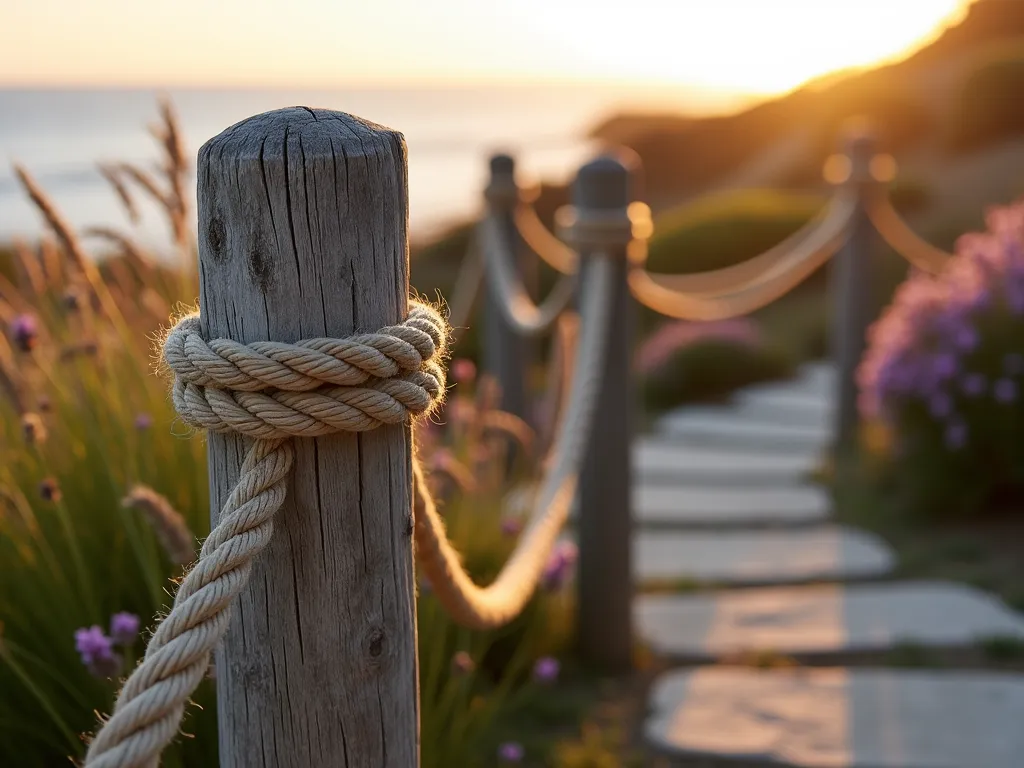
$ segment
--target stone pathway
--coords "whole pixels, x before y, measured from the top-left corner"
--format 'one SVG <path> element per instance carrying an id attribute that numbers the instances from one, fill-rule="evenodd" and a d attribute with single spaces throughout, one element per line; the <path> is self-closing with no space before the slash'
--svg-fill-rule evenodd
<path id="1" fill-rule="evenodd" d="M 756 451 L 718 448 L 712 449 L 691 446 L 664 438 L 639 438 L 634 449 L 634 464 L 638 481 L 656 480 L 673 482 L 678 485 L 707 485 L 727 487 L 741 485 L 791 485 L 803 482 L 820 466 L 821 451 L 807 450 L 786 453 L 777 451 Z"/>
<path id="2" fill-rule="evenodd" d="M 636 484 L 633 494 L 633 510 L 637 523 L 642 526 L 709 527 L 715 528 L 806 525 L 824 521 L 830 514 L 830 498 L 822 489 L 808 485 L 769 487 L 693 487 L 681 493 L 678 485 L 672 483 L 660 484 L 647 482 Z"/>
<path id="3" fill-rule="evenodd" d="M 788 656 L 823 658 L 871 652 L 881 655 L 904 643 L 940 649 L 960 649 L 990 638 L 1013 638 L 1024 641 L 1024 619 L 994 598 L 974 588 L 954 582 L 924 581 L 852 585 L 822 585 L 744 589 L 685 595 L 638 595 L 635 609 L 638 631 L 653 650 L 666 656 L 687 661 L 717 660 L 743 653 L 775 652 Z"/>
<path id="4" fill-rule="evenodd" d="M 717 756 L 751 765 L 862 768 L 1020 768 L 1024 754 L 1024 729 L 1018 724 L 1024 709 L 1024 675 L 1010 674 L 831 668 L 762 671 L 737 667 L 714 667 L 668 673 L 658 681 L 651 696 L 652 713 L 646 724 L 646 736 L 660 751 L 677 756 Z"/>
<path id="5" fill-rule="evenodd" d="M 762 385 L 738 392 L 729 405 L 688 408 L 665 414 L 634 450 L 635 572 L 640 583 L 655 581 L 671 593 L 638 593 L 635 608 L 638 635 L 657 655 L 676 664 L 697 665 L 776 654 L 826 667 L 759 670 L 741 666 L 698 666 L 668 671 L 653 686 L 646 735 L 651 747 L 668 758 L 699 760 L 701 766 L 773 766 L 867 768 L 1017 768 L 1024 765 L 1024 675 L 943 670 L 897 670 L 834 666 L 840 663 L 884 663 L 889 653 L 904 646 L 954 651 L 991 641 L 1024 644 L 1024 618 L 987 593 L 959 583 L 936 581 L 878 581 L 893 569 L 893 552 L 875 536 L 829 523 L 830 499 L 812 480 L 827 448 L 832 425 L 834 372 L 828 365 L 807 365 L 793 381 Z M 694 592 L 701 584 L 715 589 Z"/>
<path id="6" fill-rule="evenodd" d="M 636 574 L 640 581 L 677 579 L 688 582 L 727 585 L 775 584 L 830 580 L 850 581 L 887 575 L 893 568 L 893 557 L 886 544 L 873 535 L 836 526 L 824 526 L 810 529 L 758 531 L 735 530 L 679 532 L 675 531 L 639 532 L 634 539 L 634 557 Z"/>

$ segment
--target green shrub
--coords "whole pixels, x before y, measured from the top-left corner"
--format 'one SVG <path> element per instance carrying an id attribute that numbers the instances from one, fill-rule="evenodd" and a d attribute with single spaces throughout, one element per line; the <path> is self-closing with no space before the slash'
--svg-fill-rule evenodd
<path id="1" fill-rule="evenodd" d="M 650 271 L 660 273 L 691 273 L 716 269 L 742 262 L 778 244 L 806 224 L 822 208 L 824 198 L 813 195 L 771 190 L 753 190 L 715 195 L 689 203 L 659 217 L 650 246 L 647 266 Z"/>
<path id="2" fill-rule="evenodd" d="M 763 344 L 750 321 L 731 321 L 727 324 L 667 324 L 639 350 L 637 361 L 645 406 L 655 412 L 686 403 L 721 400 L 739 388 L 756 383 L 786 378 L 794 374 L 795 366 L 792 356 L 778 347 Z M 687 338 L 686 329 L 699 329 L 698 335 Z M 753 331 L 743 330 L 743 324 L 748 325 Z M 677 328 L 684 333 L 673 333 Z"/>
<path id="3" fill-rule="evenodd" d="M 950 139 L 951 148 L 955 151 L 968 151 L 1010 138 L 1024 135 L 1024 112 L 1021 108 L 1020 99 L 1024 89 L 1024 55 L 1019 52 L 990 60 L 981 64 L 965 81 L 956 106 L 952 122 L 954 127 Z"/>

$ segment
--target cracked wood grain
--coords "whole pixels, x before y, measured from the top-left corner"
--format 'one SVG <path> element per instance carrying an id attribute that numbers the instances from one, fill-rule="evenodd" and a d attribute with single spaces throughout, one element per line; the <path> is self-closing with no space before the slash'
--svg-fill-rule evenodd
<path id="1" fill-rule="evenodd" d="M 248 586 L 232 608 L 231 629 L 216 656 L 221 765 L 232 768 L 335 766 L 418 766 L 418 702 L 411 536 L 411 434 L 407 426 L 389 426 L 367 433 L 297 440 L 295 466 L 287 500 L 277 516 L 273 542 L 253 569 Z M 406 315 L 408 290 L 406 148 L 401 134 L 339 112 L 292 108 L 251 117 L 210 140 L 199 152 L 199 224 L 202 327 L 208 338 L 227 337 L 243 342 L 344 336 L 396 323 Z M 247 443 L 242 437 L 209 434 L 211 506 L 216 515 L 236 481 Z"/>

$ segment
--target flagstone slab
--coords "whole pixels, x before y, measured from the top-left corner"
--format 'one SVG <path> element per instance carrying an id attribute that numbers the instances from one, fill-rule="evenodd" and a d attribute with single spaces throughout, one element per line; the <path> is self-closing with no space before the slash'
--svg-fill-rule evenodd
<path id="1" fill-rule="evenodd" d="M 849 653 L 884 652 L 905 643 L 940 649 L 967 648 L 989 637 L 1010 637 L 1024 639 L 1024 619 L 993 596 L 963 584 L 938 581 L 752 588 L 682 595 L 638 595 L 634 608 L 640 637 L 660 654 L 684 660 L 711 660 L 745 653 L 768 651 L 799 657 L 825 658 Z"/>
<path id="2" fill-rule="evenodd" d="M 658 525 L 688 527 L 758 527 L 778 525 L 799 525 L 819 522 L 827 518 L 831 508 L 831 500 L 825 489 L 813 485 L 733 487 L 695 487 L 639 481 L 633 487 L 633 515 L 639 525 Z"/>
<path id="3" fill-rule="evenodd" d="M 741 408 L 733 406 L 703 406 L 680 409 L 669 413 L 659 419 L 656 426 L 658 432 L 670 440 L 705 446 L 744 446 L 752 448 L 812 448 L 823 449 L 830 443 L 832 431 L 828 424 L 815 422 L 801 424 L 768 418 L 771 414 L 756 415 L 744 414 Z"/>
<path id="4" fill-rule="evenodd" d="M 795 484 L 802 483 L 822 462 L 821 452 L 814 450 L 799 450 L 791 451 L 712 448 L 689 446 L 667 441 L 663 438 L 643 437 L 634 442 L 633 458 L 637 479 L 652 478 L 671 480 L 677 484 L 710 485 Z"/>
<path id="5" fill-rule="evenodd" d="M 719 666 L 669 672 L 657 680 L 652 690 L 650 714 L 644 728 L 647 741 L 660 752 L 677 757 L 742 761 L 742 765 L 787 766 L 809 768 L 1021 768 L 1024 751 L 1024 675 L 1010 673 L 828 668 L 767 670 Z"/>
<path id="6" fill-rule="evenodd" d="M 876 578 L 889 574 L 894 566 L 894 554 L 887 544 L 873 534 L 830 525 L 807 529 L 744 531 L 658 531 L 642 530 L 634 534 L 634 572 L 640 581 L 684 580 L 688 582 L 733 585 L 789 584 L 813 581 L 847 581 Z"/>

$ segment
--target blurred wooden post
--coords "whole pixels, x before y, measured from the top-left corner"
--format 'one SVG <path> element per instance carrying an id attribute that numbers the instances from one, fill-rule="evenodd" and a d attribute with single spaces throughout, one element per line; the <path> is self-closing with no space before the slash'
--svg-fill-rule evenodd
<path id="1" fill-rule="evenodd" d="M 853 187 L 858 195 L 857 207 L 851 222 L 847 241 L 837 256 L 832 277 L 835 306 L 833 342 L 836 371 L 836 409 L 834 419 L 834 446 L 838 454 L 847 452 L 856 446 L 859 420 L 856 372 L 866 347 L 866 333 L 873 319 L 874 307 L 872 300 L 872 255 L 875 245 L 875 232 L 865 207 L 864 198 L 874 181 L 871 174 L 871 161 L 876 151 L 876 138 L 865 123 L 848 129 L 845 146 L 849 174 L 844 183 Z"/>
<path id="2" fill-rule="evenodd" d="M 585 661 L 609 671 L 624 671 L 632 666 L 631 461 L 633 393 L 631 383 L 632 301 L 627 284 L 627 241 L 598 257 L 581 247 L 581 269 L 586 270 L 590 258 L 612 258 L 616 264 L 614 293 L 610 308 L 611 316 L 601 387 L 593 429 L 583 466 L 577 495 L 579 528 L 578 620 L 580 651 Z M 627 208 L 633 196 L 633 174 L 640 161 L 633 155 L 599 157 L 580 169 L 573 190 L 574 204 L 581 220 L 589 212 L 604 217 L 620 215 L 628 222 Z"/>
<path id="3" fill-rule="evenodd" d="M 503 298 L 494 293 L 489 281 L 485 281 L 488 300 L 483 307 L 484 341 L 482 360 L 484 371 L 494 377 L 501 387 L 501 408 L 530 422 L 527 399 L 527 376 L 530 359 L 529 352 L 530 343 L 516 332 L 497 305 Z M 490 179 L 485 191 L 487 214 L 496 218 L 505 237 L 515 253 L 524 285 L 530 291 L 535 281 L 530 279 L 524 264 L 522 243 L 513 219 L 520 192 L 516 184 L 514 159 L 508 155 L 496 154 L 490 160 Z"/>
<path id="4" fill-rule="evenodd" d="M 277 516 L 272 544 L 254 565 L 247 587 L 232 608 L 231 627 L 216 657 L 221 766 L 229 768 L 307 768 L 311 766 L 418 766 L 418 692 L 411 531 L 411 430 L 398 424 L 365 433 L 296 440 L 296 458 L 286 501 Z M 407 179 L 405 142 L 399 133 L 339 112 L 291 108 L 254 116 L 205 143 L 198 162 L 199 242 L 202 326 L 209 338 L 227 337 L 246 343 L 262 340 L 292 342 L 311 337 L 342 337 L 399 322 L 407 312 Z M 208 435 L 211 505 L 214 516 L 235 484 L 248 439 L 212 433 Z"/>

